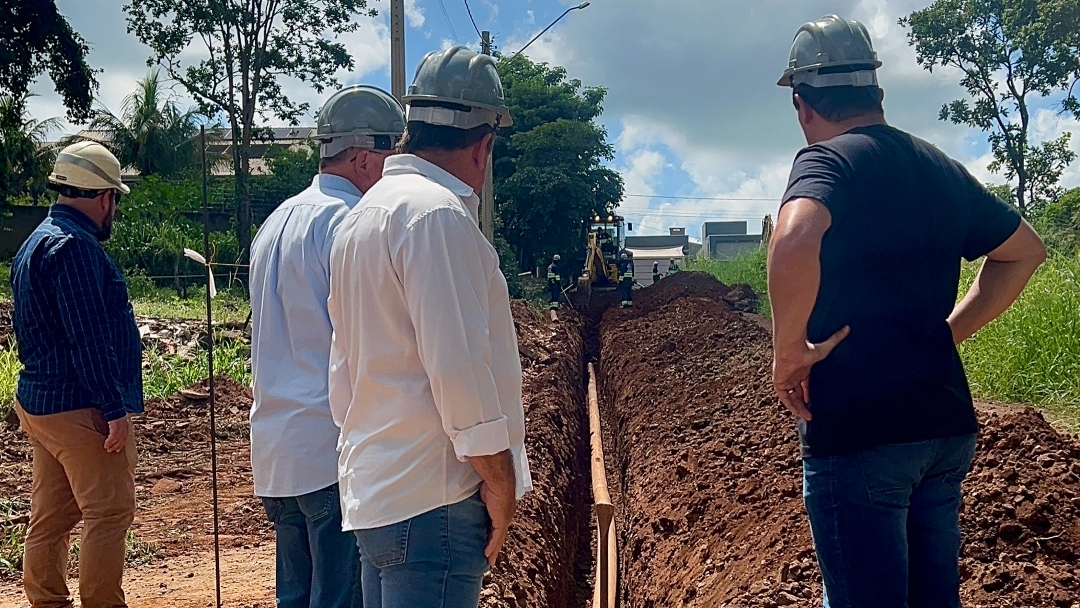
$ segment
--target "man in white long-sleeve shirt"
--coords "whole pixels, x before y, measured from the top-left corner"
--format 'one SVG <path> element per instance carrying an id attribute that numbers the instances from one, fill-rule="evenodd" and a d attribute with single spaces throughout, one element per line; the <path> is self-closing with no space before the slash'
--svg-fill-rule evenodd
<path id="1" fill-rule="evenodd" d="M 320 112 L 316 137 L 320 140 L 320 171 L 309 188 L 281 204 L 262 225 L 252 245 L 250 290 L 253 315 L 252 355 L 254 402 L 251 412 L 251 454 L 256 496 L 260 497 L 276 531 L 277 601 L 278 608 L 357 608 L 362 605 L 359 559 L 353 534 L 343 532 L 337 479 L 338 431 L 330 411 L 328 392 L 331 328 L 326 306 L 330 286 L 329 265 L 331 246 L 342 218 L 381 177 L 383 164 L 405 128 L 403 108 L 388 94 L 372 87 L 353 86 L 332 95 Z"/>
<path id="2" fill-rule="evenodd" d="M 344 219 L 332 250 L 329 311 L 334 330 L 330 380 L 331 408 L 341 428 L 339 470 L 345 529 L 355 531 L 361 554 L 365 605 L 369 608 L 477 607 L 484 573 L 497 558 L 520 497 L 532 487 L 525 450 L 520 365 L 506 282 L 495 251 L 477 227 L 478 200 L 496 127 L 512 124 L 492 58 L 458 46 L 426 56 L 405 99 L 409 123 L 398 154 L 386 160 L 383 178 Z"/>

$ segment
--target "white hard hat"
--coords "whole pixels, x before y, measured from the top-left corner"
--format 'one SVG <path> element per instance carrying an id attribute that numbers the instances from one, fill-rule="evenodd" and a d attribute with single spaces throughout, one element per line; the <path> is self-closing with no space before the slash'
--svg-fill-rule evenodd
<path id="1" fill-rule="evenodd" d="M 121 181 L 121 169 L 119 161 L 106 147 L 97 142 L 83 141 L 65 147 L 57 156 L 52 173 L 48 177 L 48 181 L 52 184 L 90 191 L 114 189 L 126 195 L 131 189 Z"/>
<path id="2" fill-rule="evenodd" d="M 561 261 L 561 257 L 559 254 L 555 254 L 553 257 L 553 261 L 557 262 L 560 261 Z"/>

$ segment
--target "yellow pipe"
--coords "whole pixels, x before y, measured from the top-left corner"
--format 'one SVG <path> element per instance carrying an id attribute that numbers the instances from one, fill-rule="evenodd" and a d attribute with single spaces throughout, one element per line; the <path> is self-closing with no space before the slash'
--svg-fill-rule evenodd
<path id="1" fill-rule="evenodd" d="M 592 606 L 596 608 L 615 608 L 616 598 L 618 563 L 614 516 L 614 507 L 611 501 L 607 483 L 596 383 L 596 376 L 593 363 L 588 363 L 589 378 L 588 397 L 591 455 L 591 469 L 593 498 L 598 527 L 596 570 L 597 574 L 594 584 L 594 594 Z"/>

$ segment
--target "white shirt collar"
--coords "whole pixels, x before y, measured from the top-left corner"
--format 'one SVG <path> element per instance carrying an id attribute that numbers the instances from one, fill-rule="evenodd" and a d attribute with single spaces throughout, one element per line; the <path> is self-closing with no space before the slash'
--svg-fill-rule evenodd
<path id="1" fill-rule="evenodd" d="M 415 155 L 407 154 L 399 154 L 388 157 L 385 161 L 383 172 L 384 176 L 408 174 L 420 174 L 432 180 L 446 188 L 459 197 L 465 199 L 475 196 L 475 190 L 456 177 L 440 167 Z"/>
<path id="2" fill-rule="evenodd" d="M 359 197 L 363 195 L 359 188 L 346 178 L 336 175 L 319 173 L 314 176 L 312 182 L 312 186 L 325 188 L 342 192 Z"/>

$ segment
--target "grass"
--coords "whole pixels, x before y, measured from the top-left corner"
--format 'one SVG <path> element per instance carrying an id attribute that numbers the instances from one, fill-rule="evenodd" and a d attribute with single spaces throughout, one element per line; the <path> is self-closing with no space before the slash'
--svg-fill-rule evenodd
<path id="1" fill-rule="evenodd" d="M 0 351 L 0 420 L 4 419 L 14 406 L 14 402 L 18 375 L 22 369 L 13 340 L 8 347 Z"/>
<path id="2" fill-rule="evenodd" d="M 147 399 L 167 396 L 207 378 L 208 374 L 206 350 L 200 348 L 186 354 L 166 355 L 155 349 L 144 351 L 144 394 Z M 250 346 L 239 341 L 221 341 L 215 344 L 214 355 L 215 376 L 225 375 L 247 387 L 251 382 L 250 361 Z"/>
<path id="3" fill-rule="evenodd" d="M 1052 257 L 1036 274 L 1016 303 L 1003 315 L 961 346 L 960 350 L 973 392 L 981 398 L 1017 403 L 1036 404 L 1047 408 L 1060 415 L 1069 426 L 1080 430 L 1080 281 L 1080 257 L 1070 258 L 1058 255 Z M 965 265 L 962 286 L 970 285 L 978 269 L 977 265 Z"/>
<path id="4" fill-rule="evenodd" d="M 979 399 L 1035 405 L 1048 410 L 1066 426 L 1080 431 L 1080 258 L 1055 254 L 1036 274 L 1023 294 L 1009 310 L 960 347 L 960 351 L 973 393 Z M 730 261 L 695 260 L 687 268 L 708 272 L 726 284 L 747 283 L 761 296 L 762 315 L 769 316 L 764 249 Z M 964 293 L 973 281 L 979 267 L 978 263 L 963 265 L 960 293 Z"/>
<path id="5" fill-rule="evenodd" d="M 766 264 L 767 258 L 767 252 L 765 248 L 761 248 L 728 261 L 721 261 L 702 258 L 691 259 L 687 266 L 687 270 L 699 271 L 711 274 L 726 285 L 747 284 L 760 296 L 759 305 L 759 313 L 767 318 L 771 318 L 771 310 L 767 296 Z"/>
<path id="6" fill-rule="evenodd" d="M 4 522 L 28 512 L 30 506 L 19 498 L 1 498 L 0 503 L 0 578 L 16 576 L 21 573 L 26 528 L 26 524 L 3 525 Z"/>

